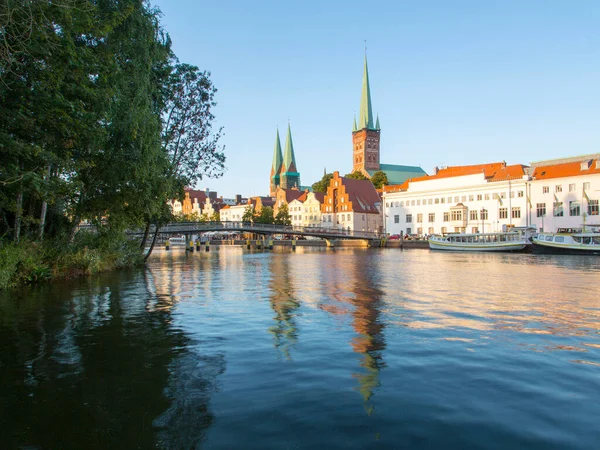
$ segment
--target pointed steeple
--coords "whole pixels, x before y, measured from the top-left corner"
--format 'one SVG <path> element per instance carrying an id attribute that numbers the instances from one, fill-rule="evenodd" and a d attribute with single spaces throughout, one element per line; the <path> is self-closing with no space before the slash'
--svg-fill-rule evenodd
<path id="1" fill-rule="evenodd" d="M 279 178 L 279 174 L 281 170 L 282 162 L 283 158 L 282 155 L 282 151 L 281 147 L 279 133 L 277 129 L 276 140 L 274 150 L 272 166 L 271 177 L 275 177 Z"/>
<path id="2" fill-rule="evenodd" d="M 377 115 L 377 116 L 375 128 L 376 130 L 380 130 L 380 124 L 378 114 Z"/>
<path id="3" fill-rule="evenodd" d="M 287 134 L 286 138 L 285 149 L 283 157 L 283 164 L 281 170 L 283 172 L 297 172 L 296 168 L 296 164 L 293 146 L 291 134 L 291 129 L 289 123 L 288 124 Z"/>
<path id="4" fill-rule="evenodd" d="M 364 70 L 362 88 L 362 92 L 360 109 L 359 124 L 359 129 L 374 129 L 373 118 L 371 103 L 370 89 L 369 82 L 367 60 L 365 53 Z"/>
<path id="5" fill-rule="evenodd" d="M 357 131 L 356 114 L 354 117 L 353 127 L 352 130 L 353 132 Z"/>

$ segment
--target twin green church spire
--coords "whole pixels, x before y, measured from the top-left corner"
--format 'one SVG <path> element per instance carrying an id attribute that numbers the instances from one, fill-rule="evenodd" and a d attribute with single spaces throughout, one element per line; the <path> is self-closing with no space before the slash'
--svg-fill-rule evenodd
<path id="1" fill-rule="evenodd" d="M 270 192 L 273 194 L 279 185 L 284 189 L 289 189 L 293 187 L 300 187 L 300 174 L 297 170 L 290 126 L 288 122 L 288 125 L 285 147 L 285 151 L 282 155 L 279 133 L 277 129 L 271 174 Z"/>

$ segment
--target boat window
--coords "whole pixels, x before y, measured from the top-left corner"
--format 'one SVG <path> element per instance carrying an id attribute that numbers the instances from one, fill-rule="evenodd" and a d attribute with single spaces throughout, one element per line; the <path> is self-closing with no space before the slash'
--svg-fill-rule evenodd
<path id="1" fill-rule="evenodd" d="M 594 245 L 600 245 L 600 237 L 592 237 Z"/>
<path id="2" fill-rule="evenodd" d="M 546 236 L 545 239 L 545 241 L 552 241 L 553 237 L 551 236 Z"/>
<path id="3" fill-rule="evenodd" d="M 573 240 L 577 243 L 581 243 L 582 242 L 582 238 L 578 236 L 573 236 Z"/>
<path id="4" fill-rule="evenodd" d="M 564 236 L 556 236 L 555 238 L 555 242 L 564 242 Z"/>

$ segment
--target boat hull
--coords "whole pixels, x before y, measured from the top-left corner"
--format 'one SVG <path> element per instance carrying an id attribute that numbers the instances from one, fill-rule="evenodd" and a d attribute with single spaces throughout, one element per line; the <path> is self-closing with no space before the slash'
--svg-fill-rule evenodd
<path id="1" fill-rule="evenodd" d="M 576 245 L 544 244 L 533 241 L 533 253 L 538 254 L 553 254 L 576 255 L 591 255 L 600 256 L 600 247 L 593 248 L 586 248 L 580 245 Z"/>
<path id="2" fill-rule="evenodd" d="M 527 247 L 525 243 L 514 242 L 487 244 L 472 244 L 464 243 L 460 244 L 452 243 L 429 241 L 430 249 L 435 250 L 470 252 L 516 252 L 523 251 Z"/>

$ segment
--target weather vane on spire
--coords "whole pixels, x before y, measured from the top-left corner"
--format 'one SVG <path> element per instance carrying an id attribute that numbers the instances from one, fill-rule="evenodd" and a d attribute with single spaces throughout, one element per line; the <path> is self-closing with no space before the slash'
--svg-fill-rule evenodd
<path id="1" fill-rule="evenodd" d="M 365 55 L 366 57 L 367 49 L 367 40 L 365 39 L 364 41 L 365 45 L 364 49 L 365 51 Z"/>

